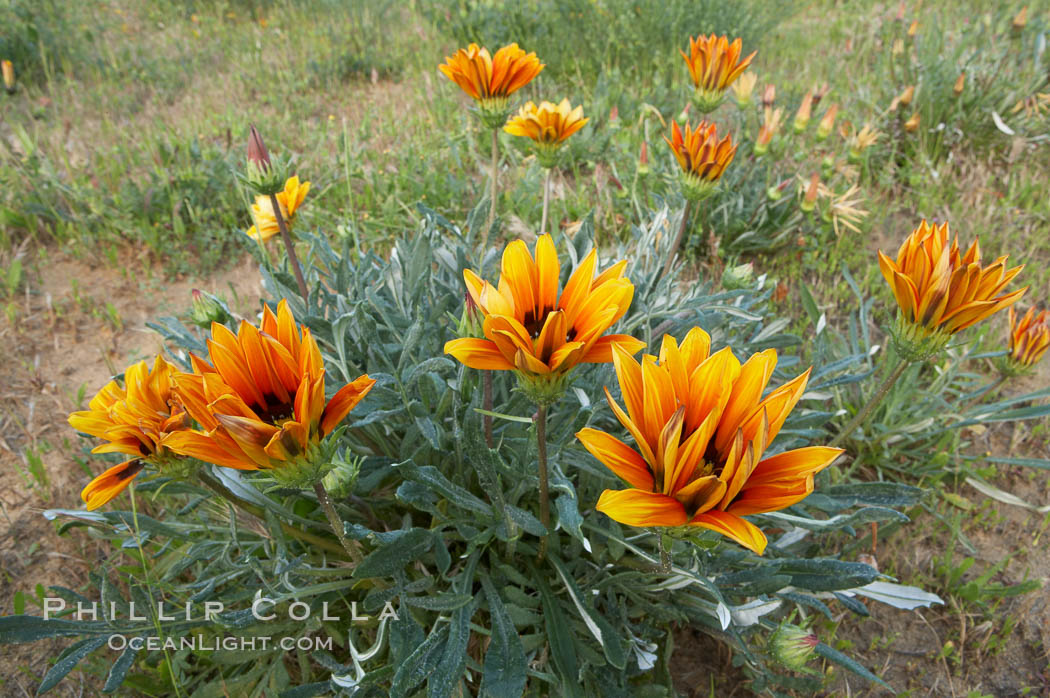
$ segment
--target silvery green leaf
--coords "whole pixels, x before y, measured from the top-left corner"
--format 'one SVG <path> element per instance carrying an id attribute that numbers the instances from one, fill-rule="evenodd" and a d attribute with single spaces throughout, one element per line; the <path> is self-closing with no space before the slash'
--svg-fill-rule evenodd
<path id="1" fill-rule="evenodd" d="M 992 114 L 992 118 L 995 125 L 1000 131 L 1006 135 L 1011 136 L 1015 135 L 1015 132 L 1008 126 L 1005 123 L 997 112 L 993 109 Z"/>
<path id="2" fill-rule="evenodd" d="M 732 607 L 730 610 L 732 620 L 735 625 L 740 626 L 747 627 L 758 623 L 761 617 L 775 610 L 781 606 L 782 601 L 778 600 L 756 600 L 740 606 Z"/>
<path id="3" fill-rule="evenodd" d="M 1010 493 L 1000 489 L 982 480 L 972 477 L 967 477 L 965 482 L 986 496 L 990 497 L 1000 502 L 1014 506 L 1018 506 L 1043 514 L 1050 512 L 1050 505 L 1042 506 L 1038 506 L 1030 503 Z"/>
<path id="4" fill-rule="evenodd" d="M 892 606 L 899 609 L 910 610 L 921 607 L 928 607 L 935 603 L 944 605 L 944 601 L 936 595 L 913 586 L 907 586 L 889 582 L 877 581 L 861 587 L 841 591 L 842 594 L 863 596 Z"/>

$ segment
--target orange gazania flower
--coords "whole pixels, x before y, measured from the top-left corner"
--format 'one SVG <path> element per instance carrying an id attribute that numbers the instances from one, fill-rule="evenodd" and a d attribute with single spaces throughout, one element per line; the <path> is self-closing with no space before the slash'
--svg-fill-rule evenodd
<path id="1" fill-rule="evenodd" d="M 247 470 L 268 469 L 283 484 L 301 486 L 312 484 L 325 472 L 320 443 L 370 391 L 376 381 L 365 374 L 344 387 L 325 403 L 325 371 L 319 348 L 308 328 L 298 326 L 285 300 L 279 302 L 276 315 L 264 306 L 261 329 L 242 321 L 237 334 L 217 323 L 212 325 L 211 337 L 207 340 L 209 362 L 191 354 L 194 373 L 174 375 L 176 397 L 201 428 L 169 434 L 162 443 L 175 452 L 218 465 Z"/>
<path id="2" fill-rule="evenodd" d="M 251 213 L 255 224 L 245 232 L 251 238 L 265 242 L 275 235 L 279 233 L 278 223 L 273 211 L 272 203 L 268 195 L 259 195 L 252 206 Z M 310 189 L 311 182 L 301 182 L 297 176 L 293 176 L 286 181 L 284 191 L 278 192 L 276 196 L 282 217 L 290 230 L 298 209 L 302 204 Z"/>
<path id="3" fill-rule="evenodd" d="M 515 370 L 523 379 L 523 386 L 531 385 L 541 392 L 550 387 L 549 397 L 556 397 L 568 372 L 578 363 L 600 363 L 612 361 L 612 343 L 618 343 L 632 354 L 643 348 L 645 343 L 627 335 L 605 334 L 626 312 L 633 296 L 634 285 L 623 276 L 626 260 L 619 262 L 600 274 L 596 274 L 597 254 L 593 248 L 575 270 L 559 293 L 560 265 L 552 238 L 543 234 L 536 242 L 535 260 L 522 240 L 513 241 L 503 252 L 500 281 L 494 287 L 470 270 L 463 271 L 467 290 L 483 315 L 483 338 L 462 338 L 449 341 L 443 350 L 470 368 L 494 370 Z M 532 393 L 533 398 L 545 397 Z"/>
<path id="4" fill-rule="evenodd" d="M 1044 310 L 1036 315 L 1034 306 L 1024 316 L 1018 317 L 1012 306 L 1009 310 L 1010 330 L 1010 351 L 1009 358 L 1017 365 L 1023 368 L 1028 368 L 1039 362 L 1050 346 L 1050 311 Z"/>
<path id="5" fill-rule="evenodd" d="M 459 49 L 454 55 L 446 57 L 445 63 L 439 66 L 439 70 L 480 104 L 484 116 L 486 111 L 495 119 L 498 114 L 499 118 L 491 127 L 498 127 L 505 118 L 509 96 L 535 78 L 545 67 L 534 53 L 527 53 L 515 43 L 502 47 L 492 57 L 487 49 L 472 43 L 465 49 Z"/>
<path id="6" fill-rule="evenodd" d="M 694 200 L 703 198 L 713 192 L 714 187 L 732 161 L 737 149 L 728 133 L 719 141 L 716 125 L 712 122 L 702 121 L 694 129 L 686 122 L 684 134 L 676 122 L 672 120 L 672 138 L 663 137 L 672 150 L 681 168 L 683 175 L 682 180 L 686 197 Z"/>
<path id="7" fill-rule="evenodd" d="M 567 138 L 582 128 L 589 120 L 583 116 L 582 106 L 572 107 L 568 99 L 563 99 L 558 105 L 543 100 L 538 106 L 531 101 L 527 102 L 505 125 L 504 130 L 510 134 L 529 138 L 536 143 L 541 164 L 548 166 L 553 165 L 553 158 L 557 150 Z"/>
<path id="8" fill-rule="evenodd" d="M 701 36 L 690 38 L 690 53 L 680 52 L 689 69 L 695 88 L 695 96 L 698 108 L 705 113 L 712 111 L 721 103 L 725 91 L 749 66 L 756 52 L 753 52 L 741 60 L 742 41 L 738 37 L 731 44 L 726 36 L 717 36 L 713 34 L 707 37 Z"/>
<path id="9" fill-rule="evenodd" d="M 108 469 L 89 483 L 80 494 L 90 510 L 97 509 L 121 493 L 148 463 L 160 467 L 173 465 L 178 458 L 161 443 L 164 437 L 188 427 L 187 415 L 172 401 L 171 378 L 174 368 L 158 355 L 151 370 L 145 361 L 126 368 L 123 388 L 114 380 L 101 389 L 89 403 L 89 410 L 71 413 L 68 420 L 73 429 L 107 441 L 93 449 L 92 453 L 122 453 L 133 457 Z"/>
<path id="10" fill-rule="evenodd" d="M 776 352 L 770 349 L 752 356 L 742 366 L 728 347 L 710 355 L 710 336 L 700 328 L 692 328 L 680 346 L 672 336 L 664 335 L 659 357 L 644 355 L 640 364 L 617 346 L 613 360 L 627 412 L 620 408 L 606 388 L 608 404 L 635 441 L 635 449 L 607 433 L 587 427 L 576 434 L 589 452 L 632 487 L 622 490 L 605 490 L 596 508 L 620 523 L 632 526 L 699 526 L 722 534 L 761 555 L 768 541 L 762 531 L 741 516 L 777 511 L 801 501 L 814 490 L 813 475 L 832 463 L 843 449 L 815 446 L 762 457 L 803 393 L 809 376 L 809 370 L 761 398 L 777 362 Z"/>
<path id="11" fill-rule="evenodd" d="M 894 293 L 903 319 L 909 324 L 948 335 L 954 334 L 1013 304 L 1026 292 L 1026 288 L 1006 294 L 1001 294 L 1007 285 L 1024 267 L 1006 268 L 1007 256 L 998 257 L 990 266 L 981 266 L 979 243 L 975 240 L 965 254 L 960 254 L 957 236 L 949 240 L 949 223 L 929 225 L 924 219 L 920 225 L 902 244 L 895 261 L 879 250 L 878 256 L 881 272 Z"/>

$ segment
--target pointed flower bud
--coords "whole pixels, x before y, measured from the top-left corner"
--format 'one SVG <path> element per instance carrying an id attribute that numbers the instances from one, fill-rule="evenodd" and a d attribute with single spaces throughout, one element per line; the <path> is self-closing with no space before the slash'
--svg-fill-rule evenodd
<path id="1" fill-rule="evenodd" d="M 254 125 L 251 125 L 249 133 L 245 179 L 254 191 L 260 195 L 276 194 L 283 189 L 285 181 L 280 167 L 276 167 L 271 160 L 267 149 L 260 134 Z"/>
<path id="2" fill-rule="evenodd" d="M 816 137 L 818 141 L 823 141 L 829 136 L 832 131 L 839 107 L 838 103 L 833 103 L 822 118 L 818 126 Z"/>
<path id="3" fill-rule="evenodd" d="M 815 207 L 817 198 L 819 191 L 820 178 L 818 173 L 813 173 L 811 177 L 803 199 L 800 205 L 801 210 L 807 213 L 812 212 Z"/>
<path id="4" fill-rule="evenodd" d="M 919 26 L 918 20 L 912 22 L 907 31 L 907 35 L 910 37 L 914 37 L 917 33 Z"/>
<path id="5" fill-rule="evenodd" d="M 647 142 L 643 140 L 640 150 L 637 168 L 638 175 L 644 177 L 650 173 L 647 150 Z"/>
<path id="6" fill-rule="evenodd" d="M 793 124 L 794 132 L 799 133 L 804 132 L 811 118 L 813 97 L 813 92 L 809 90 L 803 98 L 800 106 L 796 114 Z"/>
<path id="7" fill-rule="evenodd" d="M 953 89 L 953 93 L 955 97 L 959 97 L 962 93 L 965 87 L 966 72 L 961 72 L 954 84 Z"/>
<path id="8" fill-rule="evenodd" d="M 826 96 L 830 89 L 829 84 L 825 82 L 819 87 L 815 87 L 813 91 L 813 107 L 818 106 L 821 100 Z"/>
<path id="9" fill-rule="evenodd" d="M 771 108 L 775 100 L 776 92 L 775 86 L 772 84 L 767 84 L 762 95 L 762 104 L 764 108 Z"/>
<path id="10" fill-rule="evenodd" d="M 1025 27 L 1027 23 L 1027 4 L 1015 15 L 1012 21 L 1011 28 L 1013 36 L 1019 36 L 1021 32 Z"/>
<path id="11" fill-rule="evenodd" d="M 914 98 L 915 90 L 915 86 L 910 84 L 896 99 L 896 104 L 906 107 L 911 105 Z"/>
<path id="12" fill-rule="evenodd" d="M 11 61 L 6 59 L 0 62 L 0 69 L 2 69 L 2 74 L 4 86 L 8 93 L 13 93 L 15 88 L 15 77 L 13 65 Z"/>
<path id="13" fill-rule="evenodd" d="M 917 131 L 920 125 L 921 118 L 919 113 L 915 112 L 904 124 L 904 129 L 909 133 Z"/>
<path id="14" fill-rule="evenodd" d="M 271 164 L 268 151 L 259 132 L 253 123 L 250 127 L 247 151 L 247 160 L 262 171 L 267 171 L 271 168 Z"/>

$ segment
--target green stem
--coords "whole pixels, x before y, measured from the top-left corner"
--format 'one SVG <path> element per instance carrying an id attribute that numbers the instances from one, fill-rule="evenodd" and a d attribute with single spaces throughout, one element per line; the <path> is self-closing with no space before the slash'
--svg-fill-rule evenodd
<path id="1" fill-rule="evenodd" d="M 490 231 L 495 220 L 496 208 L 499 150 L 498 129 L 492 129 L 492 135 L 491 158 L 490 181 L 490 201 L 489 214 L 483 236 L 481 255 L 483 260 L 488 247 L 488 242 Z"/>
<path id="2" fill-rule="evenodd" d="M 828 445 L 835 448 L 844 441 L 855 429 L 864 424 L 871 413 L 882 401 L 888 392 L 910 364 L 907 360 L 899 358 L 897 365 L 878 388 L 873 396 L 865 405 Z"/>
<path id="3" fill-rule="evenodd" d="M 332 529 L 342 546 L 355 564 L 359 564 L 363 558 L 357 542 L 346 538 L 342 519 L 338 515 L 322 482 L 318 481 L 314 486 L 318 501 L 327 516 Z"/>
<path id="4" fill-rule="evenodd" d="M 292 268 L 298 284 L 300 292 L 304 302 L 308 302 L 308 288 L 295 252 L 293 242 L 286 224 L 281 213 L 276 194 L 271 193 L 269 196 L 274 214 L 288 257 L 290 265 Z"/>
<path id="5" fill-rule="evenodd" d="M 661 563 L 659 571 L 664 574 L 669 574 L 672 570 L 672 562 L 669 549 L 667 547 L 664 534 L 657 528 L 657 532 L 659 547 L 660 559 Z"/>
<path id="6" fill-rule="evenodd" d="M 203 468 L 198 471 L 198 477 L 206 487 L 244 511 L 260 519 L 265 519 L 265 512 L 263 507 L 239 497 Z M 282 521 L 280 525 L 282 532 L 301 541 L 340 555 L 344 552 L 342 547 L 328 540 L 296 528 Z"/>
<path id="7" fill-rule="evenodd" d="M 493 382 L 492 371 L 482 370 L 483 390 L 483 406 L 486 412 L 492 412 L 493 408 Z M 494 446 L 493 429 L 493 423 L 491 414 L 483 414 L 484 435 L 487 447 L 491 450 Z"/>
<path id="8" fill-rule="evenodd" d="M 552 168 L 547 168 L 544 180 L 543 191 L 543 202 L 540 235 L 546 234 L 547 226 L 549 210 L 549 204 L 551 192 Z"/>
<path id="9" fill-rule="evenodd" d="M 537 429 L 538 463 L 540 506 L 540 519 L 543 526 L 549 529 L 550 520 L 547 451 L 546 433 L 547 407 L 539 404 L 535 418 Z M 547 535 L 545 534 L 540 541 L 538 557 L 541 561 L 545 554 L 547 546 Z"/>
<path id="10" fill-rule="evenodd" d="M 146 585 L 152 599 L 153 593 L 153 587 L 150 577 L 150 568 L 147 562 L 142 543 L 141 533 L 138 521 L 134 481 L 131 481 L 129 490 L 129 494 L 132 506 L 132 515 L 136 542 L 139 553 Z M 158 638 L 163 640 L 164 636 L 157 613 L 154 610 L 151 614 L 151 619 Z M 168 672 L 177 698 L 181 698 L 181 692 L 173 672 Z M 166 662 L 171 666 L 171 659 L 168 648 L 164 646 L 163 650 Z"/>
<path id="11" fill-rule="evenodd" d="M 683 211 L 680 225 L 673 243 L 670 249 L 663 269 L 662 276 L 666 276 L 669 272 L 671 268 L 687 227 L 691 212 L 692 202 L 687 200 Z"/>

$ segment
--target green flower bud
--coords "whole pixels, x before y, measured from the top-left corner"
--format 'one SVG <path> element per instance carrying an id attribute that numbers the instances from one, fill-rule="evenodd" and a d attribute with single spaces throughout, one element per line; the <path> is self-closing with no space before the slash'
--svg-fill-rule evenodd
<path id="1" fill-rule="evenodd" d="M 805 671 L 805 665 L 814 653 L 819 641 L 818 637 L 807 629 L 788 623 L 782 623 L 768 639 L 768 649 L 771 655 L 784 666 L 794 671 Z"/>

